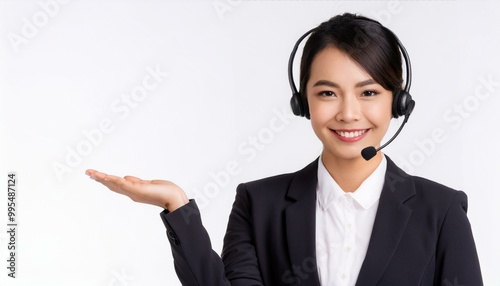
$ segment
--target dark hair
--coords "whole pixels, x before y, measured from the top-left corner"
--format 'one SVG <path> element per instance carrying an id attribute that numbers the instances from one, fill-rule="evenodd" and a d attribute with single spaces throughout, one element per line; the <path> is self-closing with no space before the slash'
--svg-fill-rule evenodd
<path id="1" fill-rule="evenodd" d="M 304 47 L 300 67 L 300 93 L 306 97 L 306 85 L 310 75 L 311 64 L 317 54 L 324 49 L 330 47 L 338 48 L 349 56 L 356 62 L 378 83 L 387 90 L 391 90 L 394 94 L 402 89 L 403 78 L 402 77 L 402 60 L 397 37 L 389 30 L 376 21 L 365 17 L 348 13 L 334 17 L 318 26 L 311 34 Z"/>

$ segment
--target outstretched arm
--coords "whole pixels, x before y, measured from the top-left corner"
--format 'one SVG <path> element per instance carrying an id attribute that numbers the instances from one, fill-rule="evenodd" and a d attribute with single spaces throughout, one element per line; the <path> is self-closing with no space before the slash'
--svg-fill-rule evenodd
<path id="1" fill-rule="evenodd" d="M 177 276 L 183 285 L 212 285 L 217 286 L 230 284 L 225 275 L 224 266 L 220 257 L 212 249 L 209 236 L 202 224 L 200 214 L 194 200 L 189 201 L 184 191 L 173 182 L 162 180 L 144 180 L 131 176 L 120 177 L 106 174 L 95 170 L 87 170 L 86 174 L 116 193 L 126 195 L 134 201 L 158 206 L 165 209 L 160 215 L 167 229 L 167 234 L 171 247 Z"/>

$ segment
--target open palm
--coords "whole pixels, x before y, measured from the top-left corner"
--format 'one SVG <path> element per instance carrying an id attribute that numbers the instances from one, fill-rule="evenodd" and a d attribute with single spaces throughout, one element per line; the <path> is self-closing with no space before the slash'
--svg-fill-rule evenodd
<path id="1" fill-rule="evenodd" d="M 164 180 L 145 180 L 132 176 L 119 177 L 90 169 L 85 172 L 89 177 L 102 184 L 114 192 L 125 195 L 134 201 L 137 202 L 154 205 L 173 211 L 185 204 L 188 203 L 187 197 L 182 189 L 172 182 Z"/>

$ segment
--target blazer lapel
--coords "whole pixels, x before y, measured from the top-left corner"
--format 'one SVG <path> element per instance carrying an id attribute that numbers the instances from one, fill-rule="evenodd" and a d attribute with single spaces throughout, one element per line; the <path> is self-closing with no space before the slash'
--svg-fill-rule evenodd
<path id="1" fill-rule="evenodd" d="M 296 279 L 300 280 L 300 285 L 319 285 L 319 280 L 317 270 L 315 247 L 315 223 L 316 193 L 317 177 L 318 159 L 303 169 L 297 172 L 290 185 L 286 198 L 293 202 L 286 208 L 285 213 L 287 240 L 289 253 L 293 271 L 295 272 Z"/>
<path id="2" fill-rule="evenodd" d="M 411 215 L 411 210 L 403 204 L 408 199 L 414 195 L 415 191 L 413 181 L 410 176 L 400 169 L 387 157 L 387 170 L 383 189 L 380 197 L 379 204 L 366 256 L 361 268 L 356 285 L 375 285 L 382 275 L 390 261 L 397 247 Z"/>

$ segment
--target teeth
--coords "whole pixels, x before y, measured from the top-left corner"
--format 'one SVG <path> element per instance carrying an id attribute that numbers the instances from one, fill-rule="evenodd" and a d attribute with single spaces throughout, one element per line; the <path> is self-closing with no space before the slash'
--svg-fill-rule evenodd
<path id="1" fill-rule="evenodd" d="M 352 138 L 360 136 L 366 132 L 366 130 L 362 130 L 360 131 L 349 132 L 339 131 L 334 131 L 338 134 L 343 137 L 350 138 Z"/>

